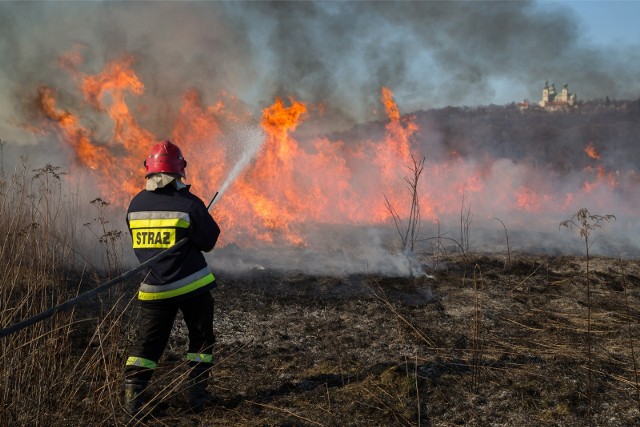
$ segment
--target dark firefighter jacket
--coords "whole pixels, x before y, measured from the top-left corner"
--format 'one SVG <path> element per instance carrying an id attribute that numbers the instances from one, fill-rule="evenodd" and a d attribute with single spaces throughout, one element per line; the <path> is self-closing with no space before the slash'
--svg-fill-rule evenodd
<path id="1" fill-rule="evenodd" d="M 203 202 L 189 191 L 189 186 L 177 191 L 172 185 L 152 191 L 143 190 L 132 199 L 127 214 L 127 222 L 132 238 L 134 252 L 140 262 L 144 262 L 158 253 L 172 246 L 184 237 L 188 237 L 188 242 L 174 252 L 161 259 L 143 272 L 143 279 L 138 295 L 139 300 L 143 303 L 151 303 L 169 300 L 174 301 L 187 296 L 193 296 L 211 289 L 215 286 L 215 279 L 208 267 L 202 252 L 207 252 L 213 249 L 220 233 L 220 229 L 209 213 Z"/>

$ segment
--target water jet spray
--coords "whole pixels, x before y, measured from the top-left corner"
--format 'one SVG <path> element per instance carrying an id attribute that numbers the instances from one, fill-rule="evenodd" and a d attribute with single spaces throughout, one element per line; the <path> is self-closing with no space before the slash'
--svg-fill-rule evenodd
<path id="1" fill-rule="evenodd" d="M 225 180 L 218 191 L 211 200 L 207 208 L 212 207 L 218 196 L 222 196 L 240 174 L 254 158 L 262 146 L 264 142 L 265 135 L 263 130 L 258 127 L 245 127 L 236 129 L 232 133 L 233 137 L 228 141 L 232 147 L 243 147 L 236 162 L 231 169 Z"/>

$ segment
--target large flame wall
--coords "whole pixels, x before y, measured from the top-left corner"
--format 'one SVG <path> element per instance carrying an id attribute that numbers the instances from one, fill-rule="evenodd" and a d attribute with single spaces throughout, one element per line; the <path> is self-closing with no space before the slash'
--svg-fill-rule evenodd
<path id="1" fill-rule="evenodd" d="M 385 196 L 401 217 L 407 217 L 411 205 L 406 178 L 412 176 L 411 166 L 425 156 L 427 160 L 419 188 L 421 215 L 424 220 L 436 220 L 445 215 L 459 215 L 465 204 L 487 218 L 500 214 L 552 212 L 570 212 L 588 198 L 608 193 L 619 184 L 617 176 L 599 165 L 599 154 L 593 145 L 587 145 L 583 154 L 593 158 L 594 166 L 576 182 L 560 187 L 550 178 L 505 159 L 495 159 L 481 164 L 462 159 L 453 153 L 444 161 L 434 161 L 413 140 L 419 128 L 411 116 L 401 116 L 390 89 L 381 87 L 380 100 L 387 117 L 384 136 L 357 143 L 320 137 L 297 142 L 294 132 L 310 113 L 309 106 L 296 99 L 275 99 L 273 104 L 263 109 L 259 122 L 232 96 L 223 93 L 215 104 L 206 105 L 195 89 L 184 94 L 169 135 L 157 135 L 140 125 L 127 100 L 143 96 L 145 87 L 134 71 L 134 57 L 124 56 L 105 65 L 98 74 L 82 73 L 83 57 L 77 50 L 63 56 L 59 63 L 76 85 L 87 111 L 70 111 L 60 107 L 55 88 L 42 86 L 38 92 L 36 105 L 42 119 L 37 128 L 55 132 L 72 157 L 72 171 L 88 170 L 98 178 L 100 196 L 122 207 L 143 187 L 143 161 L 152 145 L 162 139 L 171 139 L 179 145 L 188 161 L 187 176 L 194 192 L 204 199 L 210 197 L 224 182 L 244 148 L 241 141 L 230 142 L 229 134 L 234 127 L 259 126 L 264 137 L 257 155 L 236 178 L 214 210 L 215 217 L 224 225 L 226 242 L 250 243 L 256 241 L 304 245 L 305 237 L 301 230 L 310 224 L 391 224 L 391 214 L 385 203 Z M 110 117 L 112 129 L 108 136 L 97 135 L 95 130 L 83 124 L 83 116 L 88 112 Z"/>

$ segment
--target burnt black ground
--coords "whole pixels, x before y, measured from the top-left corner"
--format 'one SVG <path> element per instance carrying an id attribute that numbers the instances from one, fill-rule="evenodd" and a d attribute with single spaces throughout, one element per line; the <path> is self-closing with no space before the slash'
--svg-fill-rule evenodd
<path id="1" fill-rule="evenodd" d="M 323 277 L 258 269 L 241 276 L 217 274 L 219 285 L 215 291 L 217 347 L 210 390 L 218 397 L 218 404 L 197 415 L 188 413 L 182 386 L 162 399 L 162 408 L 145 424 L 180 426 L 437 426 L 463 425 L 480 426 L 585 426 L 640 426 L 640 397 L 633 356 L 638 364 L 640 262 L 600 258 L 590 259 L 591 301 L 591 359 L 588 349 L 586 258 L 515 256 L 508 267 L 503 256 L 482 256 L 451 259 L 428 272 L 431 277 L 403 278 L 369 276 Z M 181 372 L 186 340 L 185 328 L 179 321 L 151 389 L 159 392 Z"/>

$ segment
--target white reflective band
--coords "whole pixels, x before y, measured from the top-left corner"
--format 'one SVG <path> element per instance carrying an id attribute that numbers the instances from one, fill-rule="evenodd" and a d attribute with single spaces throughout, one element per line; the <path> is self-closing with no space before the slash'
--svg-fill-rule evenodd
<path id="1" fill-rule="evenodd" d="M 166 286 L 156 286 L 145 284 L 142 285 L 138 293 L 138 299 L 144 301 L 167 299 L 184 295 L 206 286 L 214 282 L 215 278 L 212 273 L 209 272 L 207 266 L 206 268 L 195 274 L 205 273 L 205 275 L 190 283 L 185 283 L 180 287 L 169 290 L 164 289 Z M 178 281 L 170 284 L 173 288 L 177 284 L 182 284 L 184 281 Z M 152 289 L 153 292 L 146 291 L 143 289 Z"/>
<path id="2" fill-rule="evenodd" d="M 207 276 L 211 273 L 208 267 L 206 267 L 182 279 L 169 283 L 161 285 L 153 285 L 142 283 L 139 289 L 141 292 L 148 293 L 160 293 L 174 290 L 186 286 L 203 278 Z"/>
<path id="3" fill-rule="evenodd" d="M 160 219 L 179 219 L 190 223 L 190 218 L 188 213 L 183 212 L 161 211 L 144 211 L 140 212 L 132 212 L 128 214 L 128 220 Z"/>

